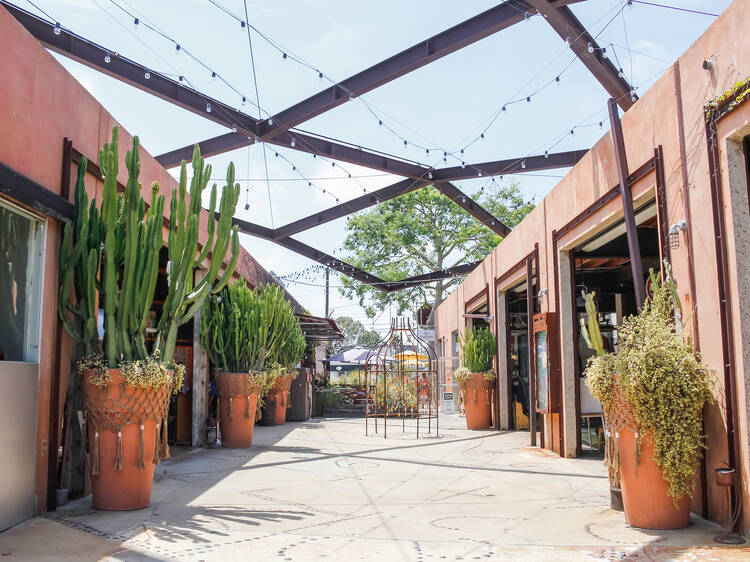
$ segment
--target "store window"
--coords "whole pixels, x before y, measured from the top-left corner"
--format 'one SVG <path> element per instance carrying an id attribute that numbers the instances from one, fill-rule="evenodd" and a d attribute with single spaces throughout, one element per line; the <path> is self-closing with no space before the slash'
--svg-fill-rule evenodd
<path id="1" fill-rule="evenodd" d="M 0 332 L 0 361 L 39 362 L 39 351 L 43 273 L 44 233 L 44 222 L 20 209 L 0 200 L 0 316 L 3 322 L 3 328 Z"/>

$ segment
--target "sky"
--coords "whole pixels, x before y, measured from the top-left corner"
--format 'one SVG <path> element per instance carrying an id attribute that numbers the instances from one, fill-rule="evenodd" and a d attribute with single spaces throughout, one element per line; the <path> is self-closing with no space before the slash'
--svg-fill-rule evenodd
<path id="1" fill-rule="evenodd" d="M 62 27 L 142 64 L 147 69 L 184 79 L 197 90 L 257 117 L 272 114 L 497 4 L 487 0 L 427 0 L 364 2 L 337 0 L 246 0 L 184 0 L 168 2 L 141 0 L 32 0 L 14 0 L 23 9 L 55 19 Z M 443 163 L 443 152 L 453 153 L 464 147 L 465 162 L 480 162 L 592 147 L 607 131 L 606 92 L 540 15 L 535 16 L 419 69 L 305 123 L 298 128 L 436 167 L 458 165 L 458 155 Z M 235 216 L 269 227 L 277 227 L 355 197 L 398 181 L 399 177 L 345 163 L 335 162 L 286 148 L 256 145 L 210 158 L 215 180 L 222 181 L 229 161 L 234 161 L 242 192 Z M 570 6 L 640 96 L 716 18 L 624 0 L 588 0 Z M 228 129 L 56 54 L 58 59 L 128 131 L 139 136 L 144 149 L 155 155 L 225 133 Z M 314 262 L 267 241 L 243 235 L 241 244 L 268 270 L 283 276 L 307 270 Z M 338 257 L 345 234 L 345 217 L 294 236 L 303 242 Z M 498 183 L 517 182 L 526 198 L 538 203 L 568 170 L 562 169 L 536 174 L 505 175 Z M 300 283 L 288 282 L 287 289 L 313 314 L 324 315 L 324 275 L 310 271 Z M 382 332 L 389 327 L 389 311 L 369 320 L 357 303 L 340 296 L 338 275 L 331 275 L 331 315 L 349 315 Z M 665 0 L 659 3 L 718 14 L 732 2 L 728 0 Z M 488 177 L 455 182 L 467 195 L 476 192 Z M 251 36 L 229 12 L 243 19 L 247 8 Z M 142 22 L 134 27 L 133 14 Z M 161 33 L 146 28 L 147 22 Z"/>

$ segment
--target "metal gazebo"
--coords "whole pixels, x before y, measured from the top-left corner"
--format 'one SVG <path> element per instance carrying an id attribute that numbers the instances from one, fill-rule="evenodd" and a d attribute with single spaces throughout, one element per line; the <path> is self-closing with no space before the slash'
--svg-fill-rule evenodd
<path id="1" fill-rule="evenodd" d="M 378 419 L 382 418 L 383 435 L 387 438 L 387 418 L 400 418 L 402 429 L 405 433 L 407 418 L 416 420 L 416 432 L 419 439 L 420 422 L 427 419 L 428 433 L 431 433 L 433 418 L 437 437 L 439 428 L 438 414 L 439 408 L 439 393 L 436 356 L 431 346 L 417 336 L 408 319 L 396 318 L 391 320 L 391 327 L 387 335 L 369 351 L 365 364 L 366 418 L 366 435 L 368 435 L 370 418 L 374 419 L 375 433 L 378 433 Z"/>

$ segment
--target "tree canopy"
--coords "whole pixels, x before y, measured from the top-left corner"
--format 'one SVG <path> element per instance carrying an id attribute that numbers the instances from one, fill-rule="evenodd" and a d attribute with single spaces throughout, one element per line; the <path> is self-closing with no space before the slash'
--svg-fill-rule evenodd
<path id="1" fill-rule="evenodd" d="M 387 281 L 393 281 L 484 259 L 503 239 L 433 187 L 429 186 L 382 203 L 366 211 L 350 216 L 347 221 L 347 234 L 343 246 L 345 253 L 344 260 Z M 374 287 L 343 277 L 341 293 L 350 298 L 356 297 L 369 316 L 373 316 L 390 305 L 395 307 L 394 313 L 400 314 L 426 303 L 435 308 L 461 279 L 452 278 L 393 293 L 385 293 Z M 516 225 L 535 207 L 532 201 L 525 201 L 516 182 L 505 186 L 493 183 L 471 197 L 510 228 Z"/>
<path id="2" fill-rule="evenodd" d="M 380 340 L 380 336 L 378 332 L 374 330 L 368 330 L 363 323 L 348 316 L 340 316 L 335 319 L 336 323 L 342 331 L 345 339 L 334 342 L 331 347 L 333 353 L 337 353 L 344 348 L 354 345 L 361 345 L 367 347 L 372 346 Z"/>

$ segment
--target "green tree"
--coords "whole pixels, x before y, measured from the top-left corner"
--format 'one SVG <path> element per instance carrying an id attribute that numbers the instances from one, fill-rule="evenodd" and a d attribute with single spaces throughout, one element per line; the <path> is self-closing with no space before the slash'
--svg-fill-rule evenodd
<path id="1" fill-rule="evenodd" d="M 483 259 L 501 242 L 502 238 L 432 187 L 428 186 L 383 203 L 366 211 L 350 216 L 347 221 L 347 234 L 343 247 L 346 253 L 344 260 L 387 281 L 393 281 L 420 274 L 440 270 Z M 430 304 L 435 309 L 453 287 L 460 282 L 460 278 L 447 279 L 392 293 L 385 293 L 374 287 L 343 277 L 341 293 L 349 298 L 356 297 L 370 318 L 392 304 L 399 315 L 424 303 Z M 510 228 L 516 225 L 535 207 L 533 203 L 524 199 L 516 182 L 505 186 L 494 184 L 471 197 Z"/>
<path id="2" fill-rule="evenodd" d="M 378 332 L 374 330 L 368 330 L 363 323 L 348 316 L 340 316 L 335 319 L 336 323 L 342 331 L 345 339 L 332 343 L 330 352 L 337 353 L 344 348 L 353 345 L 372 346 L 380 340 L 380 336 Z"/>

